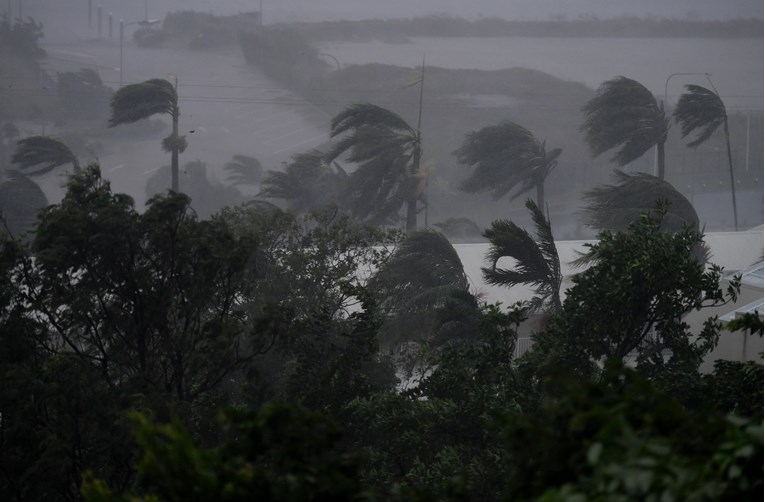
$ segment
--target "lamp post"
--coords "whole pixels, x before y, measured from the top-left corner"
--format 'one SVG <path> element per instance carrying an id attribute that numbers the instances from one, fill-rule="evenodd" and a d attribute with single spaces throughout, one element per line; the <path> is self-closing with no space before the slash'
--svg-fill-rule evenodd
<path id="1" fill-rule="evenodd" d="M 125 23 L 121 18 L 120 23 L 119 35 L 120 39 L 120 83 L 120 89 L 123 85 L 123 81 L 124 39 L 124 29 L 128 26 L 135 25 L 139 25 L 143 27 L 146 27 L 158 24 L 161 20 L 148 20 Z"/>

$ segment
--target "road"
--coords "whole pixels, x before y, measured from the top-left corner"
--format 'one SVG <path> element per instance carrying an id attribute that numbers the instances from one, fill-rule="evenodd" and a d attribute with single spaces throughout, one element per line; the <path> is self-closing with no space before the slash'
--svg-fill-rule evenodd
<path id="1" fill-rule="evenodd" d="M 123 76 L 125 84 L 156 78 L 168 78 L 172 73 L 177 76 L 181 110 L 180 133 L 186 135 L 189 147 L 181 156 L 181 164 L 194 160 L 206 162 L 210 179 L 225 179 L 223 166 L 235 153 L 257 157 L 266 169 L 277 169 L 293 155 L 315 148 L 328 140 L 329 117 L 296 95 L 281 88 L 256 68 L 247 65 L 237 46 L 222 52 L 196 52 L 181 50 L 140 49 L 126 42 L 124 47 Z M 169 164 L 169 155 L 161 151 L 161 138 L 169 134 L 169 119 L 164 119 L 168 124 L 168 128 L 155 138 L 122 140 L 105 145 L 104 151 L 98 157 L 103 173 L 112 183 L 113 189 L 131 194 L 139 206 L 143 204 L 146 179 L 161 166 Z M 47 71 L 75 71 L 83 66 L 97 70 L 106 84 L 116 89 L 119 85 L 119 44 L 108 41 L 87 41 L 48 48 L 49 58 L 43 63 Z M 42 182 L 47 194 L 56 191 L 61 179 Z"/>

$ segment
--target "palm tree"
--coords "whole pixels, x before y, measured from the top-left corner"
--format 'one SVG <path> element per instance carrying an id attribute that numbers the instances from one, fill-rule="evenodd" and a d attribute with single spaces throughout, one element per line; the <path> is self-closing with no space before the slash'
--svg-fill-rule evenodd
<path id="1" fill-rule="evenodd" d="M 486 257 L 491 267 L 482 268 L 484 279 L 490 284 L 510 287 L 521 284 L 532 285 L 536 296 L 529 302 L 529 312 L 536 312 L 544 309 L 551 312 L 557 312 L 561 309 L 560 292 L 562 277 L 559 258 L 552 233 L 550 222 L 535 203 L 529 199 L 525 204 L 531 213 L 533 222 L 536 228 L 536 240 L 525 230 L 509 220 L 497 220 L 491 223 L 491 227 L 484 232 L 484 236 L 490 240 L 490 248 Z M 516 262 L 514 269 L 498 269 L 498 261 L 504 257 L 513 258 Z"/>
<path id="2" fill-rule="evenodd" d="M 664 201 L 666 208 L 661 224 L 661 230 L 671 232 L 678 232 L 689 226 L 699 230 L 699 218 L 692 204 L 668 182 L 646 173 L 626 173 L 615 169 L 616 184 L 596 187 L 583 195 L 588 204 L 584 209 L 588 225 L 599 230 L 625 231 L 640 214 L 655 211 L 658 201 Z"/>
<path id="3" fill-rule="evenodd" d="M 597 156 L 615 148 L 616 150 L 612 158 L 619 166 L 623 166 L 637 159 L 655 146 L 657 150 L 657 174 L 660 179 L 665 179 L 665 162 L 664 147 L 669 126 L 669 120 L 664 111 L 663 103 L 657 100 L 650 91 L 637 81 L 621 76 L 601 83 L 595 96 L 584 105 L 585 121 L 581 128 L 584 133 L 593 156 Z"/>
<path id="4" fill-rule="evenodd" d="M 0 184 L 0 216 L 2 220 L 0 224 L 0 232 L 4 227 L 11 235 L 18 236 L 33 228 L 37 218 L 37 212 L 48 205 L 48 201 L 45 195 L 38 185 L 26 176 L 18 171 L 8 170 L 6 174 L 7 179 Z"/>
<path id="5" fill-rule="evenodd" d="M 382 223 L 398 212 L 402 206 L 406 204 L 406 229 L 411 230 L 417 227 L 417 203 L 422 194 L 418 192 L 421 186 L 420 160 L 422 155 L 420 130 L 412 127 L 399 115 L 387 109 L 371 104 L 355 104 L 336 115 L 331 122 L 331 138 L 346 135 L 333 145 L 326 157 L 327 161 L 333 161 L 347 153 L 347 160 L 358 164 L 358 169 L 351 174 L 344 199 L 353 214 L 374 223 Z"/>
<path id="6" fill-rule="evenodd" d="M 540 142 L 524 127 L 509 121 L 497 125 L 485 127 L 479 131 L 468 133 L 462 146 L 454 152 L 459 163 L 476 168 L 471 176 L 461 183 L 460 189 L 470 193 L 490 191 L 495 199 L 501 198 L 513 189 L 517 189 L 511 200 L 536 187 L 537 193 L 537 205 L 544 208 L 544 183 L 546 178 L 557 165 L 557 160 L 562 150 L 557 148 L 547 152 L 544 141 Z"/>
<path id="7" fill-rule="evenodd" d="M 409 232 L 405 239 L 367 284 L 368 288 L 387 318 L 382 330 L 382 336 L 386 344 L 393 344 L 405 341 L 422 341 L 430 335 L 437 335 L 442 327 L 435 322 L 440 318 L 439 311 L 445 309 L 456 309 L 462 311 L 468 305 L 473 313 L 478 305 L 469 291 L 469 282 L 462 263 L 454 248 L 445 236 L 434 230 L 424 229 Z"/>
<path id="8" fill-rule="evenodd" d="M 228 172 L 227 182 L 234 185 L 258 185 L 263 179 L 263 168 L 261 164 L 256 158 L 244 155 L 234 155 L 231 161 L 224 166 L 224 170 Z"/>
<path id="9" fill-rule="evenodd" d="M 171 153 L 171 174 L 172 180 L 171 187 L 174 192 L 179 192 L 179 162 L 178 155 L 186 149 L 187 143 L 185 137 L 178 134 L 178 122 L 180 113 L 178 103 L 178 96 L 175 86 L 165 79 L 152 79 L 141 83 L 131 84 L 121 88 L 113 96 L 111 102 L 111 116 L 109 120 L 109 127 L 136 122 L 148 118 L 153 115 L 162 113 L 171 115 L 173 131 L 170 136 L 163 139 L 162 144 L 163 150 Z"/>
<path id="10" fill-rule="evenodd" d="M 310 152 L 293 156 L 292 162 L 287 165 L 284 172 L 270 170 L 266 178 L 263 182 L 259 197 L 282 199 L 289 202 L 289 208 L 293 213 L 298 214 L 316 210 L 337 201 L 338 196 L 347 182 L 348 175 L 336 164 L 336 172 L 325 163 L 325 153 L 315 150 Z"/>
<path id="11" fill-rule="evenodd" d="M 31 136 L 18 141 L 16 150 L 11 159 L 12 163 L 17 164 L 22 171 L 31 176 L 45 174 L 62 165 L 71 164 L 75 173 L 80 171 L 79 160 L 69 147 L 61 140 L 46 136 Z"/>
<path id="12" fill-rule="evenodd" d="M 722 125 L 726 143 L 730 180 L 735 229 L 738 230 L 737 209 L 735 186 L 728 120 L 726 108 L 716 89 L 711 90 L 697 85 L 685 85 L 687 92 L 681 96 L 673 114 L 676 122 L 681 124 L 683 139 L 693 132 L 697 132 L 697 137 L 688 143 L 688 147 L 695 148 L 707 141 L 716 130 Z"/>

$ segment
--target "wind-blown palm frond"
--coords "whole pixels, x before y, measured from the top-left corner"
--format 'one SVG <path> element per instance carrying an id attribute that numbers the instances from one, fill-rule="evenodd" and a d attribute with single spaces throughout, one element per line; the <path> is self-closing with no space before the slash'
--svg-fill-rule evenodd
<path id="1" fill-rule="evenodd" d="M 18 141 L 16 151 L 10 160 L 29 176 L 45 174 L 62 165 L 72 164 L 75 172 L 79 171 L 79 161 L 69 147 L 59 139 L 45 136 L 31 136 Z"/>
<path id="2" fill-rule="evenodd" d="M 533 201 L 527 199 L 526 206 L 531 213 L 536 230 L 536 240 L 525 230 L 509 220 L 497 220 L 491 223 L 491 227 L 484 232 L 484 236 L 489 239 L 491 245 L 485 259 L 491 266 L 482 268 L 484 279 L 490 284 L 510 287 L 524 283 L 534 288 L 535 298 L 530 301 L 530 311 L 537 311 L 546 305 L 555 312 L 560 309 L 560 289 L 562 278 L 559 259 L 549 221 Z M 499 259 L 509 257 L 516 261 L 513 269 L 498 268 Z"/>
<path id="3" fill-rule="evenodd" d="M 401 245 L 368 283 L 368 288 L 378 300 L 378 304 L 384 311 L 392 314 L 391 320 L 384 331 L 392 338 L 418 330 L 427 331 L 439 328 L 430 324 L 437 318 L 436 312 L 450 301 L 464 300 L 469 294 L 469 283 L 460 259 L 451 243 L 441 233 L 431 230 L 418 230 L 410 233 Z M 416 333 L 420 337 L 426 333 Z"/>
<path id="4" fill-rule="evenodd" d="M 358 164 L 358 168 L 348 176 L 347 189 L 342 197 L 344 204 L 357 218 L 375 223 L 382 223 L 395 216 L 405 203 L 411 211 L 416 206 L 417 172 L 421 151 L 420 135 L 400 116 L 384 108 L 370 104 L 357 104 L 349 107 L 333 118 L 331 136 L 338 139 L 326 154 L 326 162 L 331 162 L 345 154 L 347 161 Z"/>
<path id="5" fill-rule="evenodd" d="M 654 146 L 665 141 L 669 125 L 669 121 L 661 105 L 646 87 L 634 80 L 621 76 L 602 83 L 598 89 L 595 97 L 586 103 L 583 109 L 585 121 L 581 128 L 593 156 L 598 156 L 612 149 L 616 150 L 611 160 L 622 166 L 637 159 Z"/>
<path id="6" fill-rule="evenodd" d="M 291 163 L 287 165 L 284 172 L 270 170 L 263 183 L 258 197 L 281 199 L 289 202 L 291 211 L 297 214 L 318 209 L 335 202 L 339 193 L 343 189 L 347 175 L 343 172 L 334 172 L 324 161 L 324 153 L 315 150 L 310 152 L 293 156 Z"/>
<path id="7" fill-rule="evenodd" d="M 698 231 L 699 225 L 699 218 L 692 204 L 668 182 L 646 173 L 626 173 L 615 169 L 616 183 L 597 187 L 585 193 L 584 198 L 588 205 L 583 209 L 588 225 L 599 230 L 626 230 L 641 214 L 655 210 L 658 201 L 666 201 L 669 205 L 661 225 L 661 230 L 675 232 L 691 226 Z"/>
<path id="8" fill-rule="evenodd" d="M 244 155 L 234 155 L 231 161 L 224 166 L 224 170 L 228 172 L 227 182 L 234 185 L 252 185 L 259 184 L 263 179 L 264 174 L 262 165 L 256 158 Z"/>
<path id="9" fill-rule="evenodd" d="M 511 197 L 511 201 L 532 188 L 543 185 L 545 179 L 555 167 L 561 150 L 556 148 L 546 153 L 545 143 L 537 140 L 529 130 L 513 122 L 505 122 L 498 125 L 486 127 L 478 131 L 467 134 L 464 142 L 454 153 L 459 163 L 475 168 L 471 176 L 462 182 L 460 189 L 469 193 L 490 192 L 496 200 L 517 189 Z M 541 200 L 537 202 L 543 204 Z"/>
<path id="10" fill-rule="evenodd" d="M 136 122 L 156 114 L 175 114 L 177 109 L 177 93 L 172 83 L 163 79 L 152 79 L 144 82 L 128 85 L 118 90 L 113 96 L 111 102 L 111 109 L 112 113 L 108 123 L 109 127 Z"/>
<path id="11" fill-rule="evenodd" d="M 687 92 L 681 96 L 673 115 L 677 123 L 681 124 L 682 135 L 683 139 L 695 131 L 699 130 L 697 138 L 687 144 L 694 149 L 704 142 L 716 131 L 719 126 L 724 124 L 726 119 L 726 109 L 719 95 L 713 91 L 698 85 L 686 85 Z"/>

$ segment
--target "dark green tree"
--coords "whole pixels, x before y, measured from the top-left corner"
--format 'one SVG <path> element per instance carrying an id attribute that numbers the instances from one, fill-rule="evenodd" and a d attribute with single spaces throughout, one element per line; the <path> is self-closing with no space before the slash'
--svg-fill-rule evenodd
<path id="1" fill-rule="evenodd" d="M 163 150 L 171 153 L 171 190 L 179 192 L 179 153 L 185 151 L 187 144 L 185 136 L 179 136 L 178 123 L 180 114 L 177 91 L 174 85 L 165 79 L 152 79 L 144 82 L 128 85 L 118 90 L 111 99 L 111 115 L 109 121 L 109 127 L 136 122 L 150 117 L 156 114 L 168 114 L 172 120 L 172 134 L 162 140 Z"/>
<path id="2" fill-rule="evenodd" d="M 640 157 L 653 147 L 657 148 L 657 176 L 663 180 L 665 176 L 665 157 L 664 148 L 669 126 L 669 119 L 665 113 L 663 104 L 654 97 L 650 91 L 637 81 L 620 76 L 604 82 L 599 86 L 596 96 L 586 103 L 583 109 L 585 121 L 581 128 L 593 156 L 598 156 L 610 150 L 615 150 L 612 160 L 620 166 L 624 166 Z"/>
<path id="3" fill-rule="evenodd" d="M 681 124 L 682 137 L 685 138 L 692 133 L 697 132 L 697 137 L 688 143 L 689 147 L 695 148 L 707 141 L 718 128 L 722 125 L 725 139 L 730 178 L 735 230 L 738 230 L 738 222 L 735 183 L 727 112 L 724 104 L 718 92 L 698 85 L 685 85 L 687 92 L 681 96 L 673 114 L 676 122 Z"/>
<path id="4" fill-rule="evenodd" d="M 509 220 L 495 220 L 483 234 L 491 244 L 486 259 L 490 266 L 482 269 L 484 279 L 490 284 L 511 287 L 522 284 L 533 287 L 535 296 L 529 303 L 529 311 L 533 313 L 542 310 L 557 314 L 561 307 L 560 290 L 562 279 L 559 258 L 552 233 L 550 221 L 530 198 L 526 203 L 536 229 L 536 238 L 532 237 L 527 231 Z M 498 262 L 505 257 L 513 258 L 515 262 L 513 269 L 498 268 Z"/>
<path id="5" fill-rule="evenodd" d="M 339 138 L 326 155 L 327 162 L 333 161 L 345 154 L 348 161 L 358 164 L 358 168 L 349 177 L 347 188 L 342 196 L 343 203 L 357 218 L 377 224 L 383 223 L 396 215 L 402 206 L 406 206 L 406 227 L 409 231 L 417 226 L 417 202 L 421 195 L 418 191 L 421 184 L 420 164 L 422 155 L 421 131 L 412 127 L 400 116 L 384 108 L 370 104 L 356 104 L 348 107 L 333 118 L 331 124 L 331 138 Z"/>
<path id="6" fill-rule="evenodd" d="M 476 169 L 460 186 L 461 190 L 472 193 L 481 192 L 491 192 L 494 198 L 499 199 L 515 189 L 512 200 L 536 187 L 537 206 L 544 208 L 544 183 L 547 177 L 557 165 L 557 160 L 563 150 L 555 148 L 548 152 L 544 141 L 540 142 L 525 128 L 513 122 L 506 122 L 498 125 L 486 127 L 476 132 L 472 132 L 467 135 L 461 147 L 454 152 L 459 163 Z"/>

